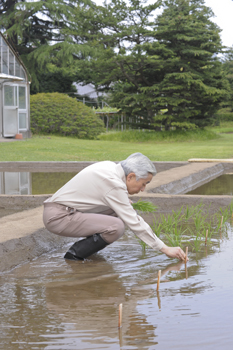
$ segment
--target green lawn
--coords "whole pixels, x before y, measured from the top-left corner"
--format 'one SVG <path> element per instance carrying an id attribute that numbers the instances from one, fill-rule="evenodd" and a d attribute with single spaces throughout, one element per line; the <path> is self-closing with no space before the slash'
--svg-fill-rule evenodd
<path id="1" fill-rule="evenodd" d="M 11 142 L 0 142 L 0 161 L 90 161 L 111 160 L 116 161 L 124 159 L 133 152 L 140 152 L 146 155 L 153 161 L 186 161 L 190 158 L 233 158 L 233 133 L 228 134 L 221 134 L 221 137 L 213 140 L 199 141 L 146 143 L 139 142 L 131 143 L 115 141 L 87 140 L 81 140 L 67 137 L 49 136 L 35 136 L 27 140 Z"/>

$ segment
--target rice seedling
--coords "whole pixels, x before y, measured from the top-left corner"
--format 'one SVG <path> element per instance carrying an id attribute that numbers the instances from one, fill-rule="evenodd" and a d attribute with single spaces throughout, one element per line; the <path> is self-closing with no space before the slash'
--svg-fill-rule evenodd
<path id="1" fill-rule="evenodd" d="M 134 203 L 132 203 L 133 208 L 136 210 L 141 211 L 146 213 L 150 212 L 154 212 L 158 209 L 157 208 L 153 203 L 145 201 L 142 201 L 141 198 L 138 202 Z"/>
<path id="2" fill-rule="evenodd" d="M 151 227 L 157 237 L 159 237 L 171 246 L 179 246 L 190 245 L 193 251 L 198 251 L 206 245 L 216 244 L 216 238 L 218 242 L 220 238 L 219 232 L 221 228 L 226 234 L 226 224 L 231 221 L 233 210 L 233 202 L 229 206 L 223 209 L 220 207 L 218 212 L 210 215 L 210 205 L 206 210 L 202 202 L 198 205 L 184 208 L 183 206 L 177 211 L 172 211 L 172 214 L 165 215 L 161 214 L 156 220 L 154 219 Z M 146 243 L 141 243 L 144 250 L 146 249 Z M 205 234 L 208 229 L 208 235 Z M 213 235 L 215 239 L 212 239 Z M 143 206 L 141 206 L 142 210 Z"/>
<path id="3" fill-rule="evenodd" d="M 193 235 L 189 242 L 192 248 L 192 251 L 196 251 L 196 252 L 200 250 L 200 248 L 203 243 L 203 242 L 200 231 L 196 232 L 196 235 Z"/>

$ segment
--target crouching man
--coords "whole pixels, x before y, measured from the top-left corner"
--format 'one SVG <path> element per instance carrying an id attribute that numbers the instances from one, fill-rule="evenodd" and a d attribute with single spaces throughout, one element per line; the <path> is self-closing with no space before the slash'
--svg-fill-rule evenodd
<path id="1" fill-rule="evenodd" d="M 135 235 L 155 250 L 160 251 L 169 257 L 184 260 L 186 255 L 180 247 L 168 247 L 154 234 L 150 227 L 136 212 L 130 203 L 128 196 L 138 193 L 145 190 L 146 186 L 152 179 L 156 172 L 154 164 L 144 155 L 140 153 L 134 153 L 124 160 L 117 164 L 110 161 L 106 161 L 98 162 L 85 168 L 74 177 L 60 189 L 50 198 L 44 202 L 44 208 L 43 219 L 46 228 L 51 232 L 58 235 L 85 239 L 80 239 L 72 245 L 63 258 L 74 260 L 82 260 L 111 244 L 120 238 L 124 233 L 125 225 L 129 227 Z"/>

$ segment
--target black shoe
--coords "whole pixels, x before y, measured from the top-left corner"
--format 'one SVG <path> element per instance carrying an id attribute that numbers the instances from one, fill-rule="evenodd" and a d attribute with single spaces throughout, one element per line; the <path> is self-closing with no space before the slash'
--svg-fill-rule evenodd
<path id="1" fill-rule="evenodd" d="M 103 240 L 100 234 L 95 234 L 92 236 L 90 236 L 85 239 L 79 241 L 75 243 L 71 246 L 67 252 L 64 257 L 65 259 L 74 260 L 82 260 L 99 251 L 106 247 L 109 243 Z"/>

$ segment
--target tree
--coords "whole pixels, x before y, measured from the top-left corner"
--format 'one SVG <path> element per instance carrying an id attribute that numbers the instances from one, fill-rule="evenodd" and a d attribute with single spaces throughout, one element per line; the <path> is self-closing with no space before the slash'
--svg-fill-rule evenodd
<path id="1" fill-rule="evenodd" d="M 148 50 L 148 54 L 153 55 L 159 54 L 164 63 L 160 73 L 160 78 L 158 82 L 149 88 L 144 89 L 145 93 L 149 94 L 151 98 L 155 97 L 156 109 L 157 114 L 155 118 L 156 124 L 163 124 L 166 128 L 170 126 L 182 127 L 186 128 L 194 125 L 200 127 L 211 124 L 214 119 L 214 113 L 216 112 L 221 101 L 225 99 L 227 94 L 227 84 L 221 75 L 221 63 L 217 56 L 222 50 L 219 27 L 210 20 L 213 14 L 210 8 L 206 7 L 203 0 L 168 0 L 164 1 L 165 7 L 163 13 L 157 17 L 156 24 L 156 33 L 155 37 L 160 45 L 159 47 L 156 42 L 151 45 L 151 49 Z M 164 109 L 165 113 L 158 113 Z M 161 50 L 162 45 L 165 49 Z"/>
<path id="2" fill-rule="evenodd" d="M 203 0 L 168 0 L 163 2 L 163 12 L 155 19 L 155 11 L 162 3 L 158 1 L 151 6 L 136 0 L 131 0 L 126 3 L 120 0 L 113 0 L 103 7 L 98 7 L 99 14 L 96 18 L 97 22 L 101 24 L 96 35 L 89 38 L 89 44 L 94 43 L 99 49 L 96 55 L 87 66 L 91 74 L 89 81 L 111 92 L 110 99 L 111 104 L 123 110 L 129 116 L 140 116 L 148 127 L 155 115 L 155 126 L 164 125 L 166 129 L 173 125 L 179 128 L 192 128 L 196 126 L 200 127 L 210 124 L 214 119 L 214 114 L 218 107 L 220 102 L 226 98 L 227 93 L 227 84 L 221 75 L 221 63 L 218 56 L 222 49 L 218 26 L 210 20 L 213 14 L 210 8 L 206 7 Z"/>
<path id="3" fill-rule="evenodd" d="M 227 80 L 228 80 L 230 88 L 229 99 L 229 100 L 225 102 L 225 106 L 229 108 L 230 108 L 230 112 L 233 112 L 233 46 L 226 52 L 225 57 L 223 63 L 223 71 Z"/>
<path id="4" fill-rule="evenodd" d="M 161 0 L 149 5 L 144 2 L 136 0 L 125 1 L 117 0 L 112 1 L 96 8 L 91 18 L 83 18 L 81 22 L 86 29 L 90 25 L 97 24 L 95 29 L 85 30 L 88 34 L 88 43 L 95 48 L 94 55 L 82 63 L 83 80 L 89 83 L 93 83 L 98 91 L 103 91 L 110 93 L 108 102 L 112 105 L 122 109 L 127 116 L 140 116 L 142 121 L 141 126 L 146 128 L 152 120 L 153 111 L 141 89 L 145 86 L 151 85 L 148 81 L 148 67 L 154 59 L 146 54 L 146 50 L 147 44 L 153 40 L 154 32 L 153 28 L 155 12 L 161 4 Z"/>
<path id="5" fill-rule="evenodd" d="M 75 62 L 88 50 L 88 46 L 83 42 L 81 37 L 77 35 L 77 24 L 75 20 L 76 13 L 86 10 L 94 5 L 91 0 L 56 0 L 56 3 L 52 0 L 45 1 L 3 0 L 0 6 L 0 12 L 1 16 L 0 23 L 1 27 L 5 28 L 8 39 L 12 45 L 21 57 L 29 71 L 32 79 L 32 90 L 34 93 L 45 90 L 43 82 L 46 74 L 48 74 L 46 81 L 52 76 L 55 81 L 57 76 L 63 76 L 66 81 L 72 81 L 67 86 L 68 91 L 72 90 L 71 86 L 73 81 L 77 80 L 76 75 Z M 55 89 L 58 89 L 57 84 L 55 84 Z"/>

